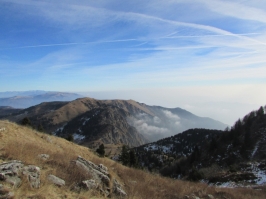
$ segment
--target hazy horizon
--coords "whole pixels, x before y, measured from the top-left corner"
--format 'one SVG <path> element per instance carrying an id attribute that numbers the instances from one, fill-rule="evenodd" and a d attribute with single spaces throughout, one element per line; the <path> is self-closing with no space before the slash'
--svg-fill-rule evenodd
<path id="1" fill-rule="evenodd" d="M 0 91 L 51 90 L 66 92 L 82 93 L 98 99 L 131 99 L 151 105 L 157 105 L 171 108 L 178 107 L 185 109 L 199 116 L 212 118 L 231 125 L 239 118 L 262 105 L 266 104 L 266 3 L 260 0 L 248 1 L 236 0 L 232 2 L 228 0 L 164 0 L 130 1 L 114 0 L 110 1 L 72 0 L 44 1 L 26 0 L 0 0 L 0 22 L 1 26 L 0 39 Z"/>

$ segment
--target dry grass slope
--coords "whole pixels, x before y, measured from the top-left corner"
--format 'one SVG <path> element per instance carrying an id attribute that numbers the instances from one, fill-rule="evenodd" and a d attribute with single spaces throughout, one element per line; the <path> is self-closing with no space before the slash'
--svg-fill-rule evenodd
<path id="1" fill-rule="evenodd" d="M 99 158 L 86 147 L 80 146 L 60 138 L 37 132 L 35 130 L 12 123 L 8 121 L 0 121 L 0 128 L 5 127 L 5 131 L 0 132 L 0 163 L 9 160 L 21 160 L 26 164 L 38 165 L 41 169 L 41 188 L 37 189 L 31 189 L 27 183 L 23 183 L 21 187 L 17 188 L 10 187 L 15 193 L 15 198 L 33 198 L 38 199 L 61 198 L 75 199 L 96 198 L 104 198 L 99 192 L 95 191 L 84 192 L 78 193 L 71 191 L 71 187 L 76 183 L 84 179 L 88 179 L 91 177 L 85 175 L 81 172 L 71 167 L 70 161 L 76 159 L 78 155 L 97 164 L 101 163 L 108 167 L 110 172 L 111 176 L 116 178 L 124 187 L 129 199 L 166 199 L 183 198 L 187 195 L 191 196 L 193 194 L 201 198 L 207 198 L 208 193 L 212 195 L 216 198 L 247 199 L 257 199 L 266 198 L 266 191 L 265 187 L 259 190 L 249 189 L 227 189 L 223 188 L 209 187 L 205 184 L 201 183 L 197 183 L 185 182 L 166 178 L 143 171 L 125 167 L 107 158 Z M 65 180 L 67 185 L 60 188 L 48 182 L 45 177 L 51 173 Z M 49 154 L 50 158 L 46 161 L 40 160 L 37 154 Z"/>

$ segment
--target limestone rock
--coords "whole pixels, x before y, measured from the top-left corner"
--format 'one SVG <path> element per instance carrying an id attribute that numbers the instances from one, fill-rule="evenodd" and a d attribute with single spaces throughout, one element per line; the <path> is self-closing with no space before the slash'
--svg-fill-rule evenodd
<path id="1" fill-rule="evenodd" d="M 11 184 L 15 187 L 16 187 L 20 186 L 21 182 L 21 179 L 17 176 L 19 176 L 22 169 L 24 165 L 23 165 L 21 161 L 14 160 L 12 161 L 0 164 L 0 180 L 6 181 L 7 182 Z"/>
<path id="2" fill-rule="evenodd" d="M 26 176 L 32 188 L 39 188 L 40 186 L 40 168 L 34 165 L 24 166 L 21 161 L 14 160 L 12 161 L 0 164 L 0 180 L 2 180 L 9 183 L 15 187 L 19 187 L 21 184 L 21 176 L 22 174 Z"/>
<path id="3" fill-rule="evenodd" d="M 65 181 L 62 179 L 58 177 L 53 175 L 49 175 L 47 178 L 47 179 L 56 185 L 60 187 L 65 185 Z"/>
<path id="4" fill-rule="evenodd" d="M 50 156 L 47 154 L 39 154 L 38 157 L 39 158 L 43 160 L 48 160 Z"/>
<path id="5" fill-rule="evenodd" d="M 127 196 L 126 192 L 123 190 L 121 185 L 115 178 L 113 181 L 113 193 L 121 197 L 123 197 Z"/>
<path id="6" fill-rule="evenodd" d="M 6 182 L 10 184 L 14 187 L 19 187 L 21 185 L 22 181 L 19 177 L 15 176 L 9 176 L 9 177 L 5 179 L 5 183 Z"/>
<path id="7" fill-rule="evenodd" d="M 25 166 L 23 169 L 23 174 L 26 175 L 27 178 L 32 188 L 39 188 L 40 186 L 40 168 L 36 166 L 32 165 L 28 165 L 30 166 Z"/>
<path id="8" fill-rule="evenodd" d="M 93 177 L 89 180 L 85 180 L 78 184 L 75 188 L 75 190 L 79 190 L 83 188 L 87 189 L 88 190 L 97 188 L 96 189 L 100 190 L 101 193 L 106 196 L 110 196 L 111 192 L 120 198 L 127 196 L 126 192 L 123 190 L 121 185 L 115 178 L 113 181 L 113 187 L 110 187 L 111 184 L 110 175 L 108 172 L 108 168 L 102 164 L 97 165 L 79 156 L 76 160 L 72 161 L 76 166 L 82 169 Z"/>
<path id="9" fill-rule="evenodd" d="M 9 191 L 9 189 L 8 189 L 1 184 L 0 185 L 0 199 L 10 199 L 14 198 L 14 193 Z"/>
<path id="10" fill-rule="evenodd" d="M 85 190 L 89 190 L 94 189 L 98 187 L 97 182 L 96 184 L 95 180 L 91 179 L 89 180 L 85 180 L 80 183 L 80 185 L 81 187 L 87 189 Z"/>
<path id="11" fill-rule="evenodd" d="M 213 198 L 215 197 L 210 194 L 208 194 L 207 197 L 209 199 L 215 199 Z"/>
<path id="12" fill-rule="evenodd" d="M 105 185 L 109 185 L 110 181 L 110 178 L 108 177 L 109 173 L 105 170 L 101 168 L 95 164 L 87 160 L 86 160 L 79 156 L 76 160 L 72 162 L 77 166 L 81 168 L 86 172 L 92 175 L 92 178 L 99 184 L 104 183 Z"/>
<path id="13" fill-rule="evenodd" d="M 109 173 L 108 172 L 108 168 L 102 164 L 98 164 L 100 165 L 98 167 L 101 172 Z"/>

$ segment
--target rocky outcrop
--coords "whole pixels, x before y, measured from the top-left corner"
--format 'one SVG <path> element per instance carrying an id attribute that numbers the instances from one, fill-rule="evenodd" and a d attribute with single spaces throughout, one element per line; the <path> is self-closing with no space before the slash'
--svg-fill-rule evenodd
<path id="1" fill-rule="evenodd" d="M 108 171 L 107 167 L 101 164 L 97 165 L 79 156 L 76 160 L 72 161 L 73 164 L 78 167 L 82 169 L 83 171 L 92 176 L 92 179 L 90 179 L 83 181 L 77 185 L 75 189 L 77 190 L 84 189 L 88 190 L 93 189 L 97 189 L 101 191 L 105 196 L 110 196 L 113 194 L 120 197 L 124 197 L 128 194 L 122 189 L 122 185 L 115 179 L 111 180 L 111 176 Z"/>
<path id="2" fill-rule="evenodd" d="M 99 191 L 105 196 L 111 197 L 113 196 L 122 198 L 128 195 L 126 193 L 123 189 L 121 184 L 117 180 L 112 178 L 108 171 L 108 168 L 102 164 L 97 165 L 92 162 L 85 159 L 79 156 L 77 159 L 72 161 L 72 164 L 78 168 L 81 172 L 85 172 L 87 175 L 85 176 L 91 176 L 90 179 L 83 180 L 77 184 L 74 188 L 75 191 L 88 190 L 94 189 Z M 41 184 L 40 178 L 41 170 L 39 167 L 32 165 L 24 165 L 21 161 L 13 160 L 13 161 L 1 163 L 0 166 L 0 180 L 10 184 L 16 188 L 20 186 L 22 182 L 22 178 L 25 177 L 32 188 L 40 188 Z M 47 180 L 59 187 L 65 186 L 66 182 L 62 179 L 54 175 L 48 175 Z M 0 184 L 0 199 L 5 198 L 12 198 L 14 194 L 10 192 Z M 41 158 L 49 156 L 46 154 L 42 154 L 37 157 Z"/>
<path id="3" fill-rule="evenodd" d="M 123 197 L 127 196 L 126 192 L 123 190 L 121 184 L 119 184 L 119 182 L 115 179 L 114 178 L 113 185 L 113 193 L 121 197 Z"/>
<path id="4" fill-rule="evenodd" d="M 91 175 L 92 177 L 96 182 L 96 183 L 101 184 L 108 186 L 109 186 L 110 180 L 109 176 L 108 178 L 109 173 L 93 163 L 87 160 L 86 160 L 79 156 L 77 159 L 77 160 L 72 161 L 74 164 L 80 168 L 85 172 Z"/>
<path id="5" fill-rule="evenodd" d="M 0 164 L 0 180 L 4 181 L 9 183 L 15 187 L 19 187 L 21 184 L 21 178 L 19 177 L 24 166 L 21 161 L 13 160 L 13 161 L 5 163 Z"/>
<path id="6" fill-rule="evenodd" d="M 21 184 L 21 179 L 23 175 L 26 176 L 27 179 L 29 183 L 32 188 L 39 188 L 40 186 L 40 168 L 36 166 L 33 165 L 25 166 L 24 165 L 21 161 L 14 160 L 12 161 L 0 164 L 0 180 L 4 181 L 14 186 L 15 187 L 19 187 Z"/>

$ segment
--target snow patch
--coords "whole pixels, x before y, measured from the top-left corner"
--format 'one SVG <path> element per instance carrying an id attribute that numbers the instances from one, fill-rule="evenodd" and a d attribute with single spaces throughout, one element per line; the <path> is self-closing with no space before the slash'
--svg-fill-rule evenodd
<path id="1" fill-rule="evenodd" d="M 68 123 L 65 124 L 61 127 L 57 129 L 53 132 L 53 135 L 57 135 L 58 132 L 62 132 L 67 124 Z"/>
<path id="2" fill-rule="evenodd" d="M 84 139 L 85 137 L 86 136 L 79 134 L 75 133 L 74 132 L 73 137 L 75 141 L 80 141 Z"/>
<path id="3" fill-rule="evenodd" d="M 83 127 L 90 119 L 91 118 L 82 118 L 83 121 L 84 119 L 83 125 L 82 123 Z"/>
<path id="4" fill-rule="evenodd" d="M 259 145 L 259 142 L 257 142 L 251 155 L 251 158 L 253 158 L 258 149 Z"/>

